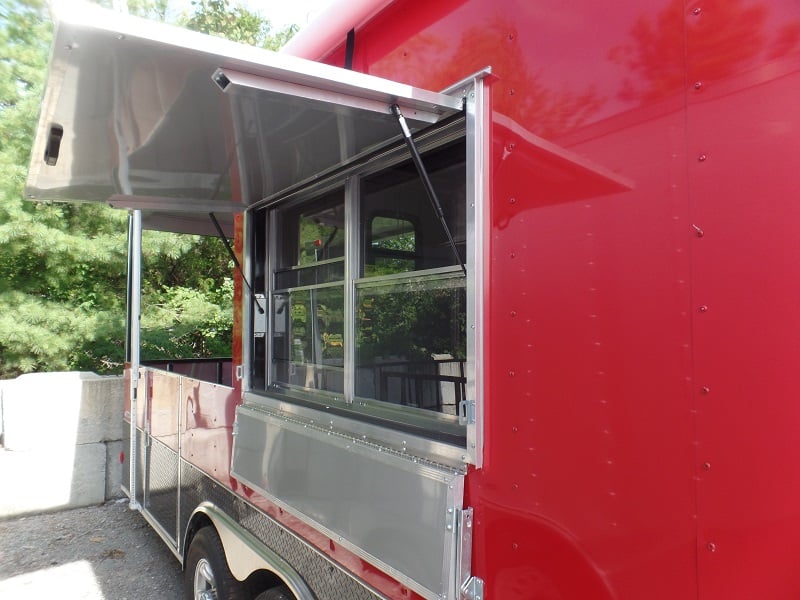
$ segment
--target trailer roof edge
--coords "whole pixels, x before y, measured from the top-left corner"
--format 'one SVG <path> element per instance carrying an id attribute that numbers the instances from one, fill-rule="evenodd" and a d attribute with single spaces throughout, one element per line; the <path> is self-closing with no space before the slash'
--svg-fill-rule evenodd
<path id="1" fill-rule="evenodd" d="M 296 35 L 282 48 L 281 52 L 309 59 L 318 59 L 329 54 L 344 42 L 349 31 L 353 29 L 357 30 L 394 2 L 394 0 L 342 0 L 335 2 Z"/>

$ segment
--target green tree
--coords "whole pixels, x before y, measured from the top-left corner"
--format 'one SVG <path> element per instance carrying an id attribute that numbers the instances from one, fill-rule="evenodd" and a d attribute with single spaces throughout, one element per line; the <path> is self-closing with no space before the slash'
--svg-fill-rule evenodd
<path id="1" fill-rule="evenodd" d="M 143 360 L 186 357 L 218 357 L 231 355 L 233 314 L 232 308 L 233 296 L 232 264 L 221 241 L 216 238 L 151 231 L 144 231 L 143 236 L 142 316 L 141 356 Z"/>
<path id="2" fill-rule="evenodd" d="M 251 11 L 239 4 L 231 5 L 228 0 L 192 0 L 194 12 L 183 21 L 186 28 L 253 46 L 276 50 L 286 43 L 298 30 L 297 25 L 290 25 L 277 32 L 273 32 L 271 22 L 257 13 Z"/>
<path id="3" fill-rule="evenodd" d="M 25 372 L 81 369 L 102 372 L 120 371 L 124 355 L 126 278 L 126 214 L 102 205 L 82 204 L 45 204 L 23 201 L 23 190 L 38 113 L 52 31 L 44 0 L 0 0 L 0 207 L 0 378 L 9 378 Z M 232 316 L 231 266 L 220 240 L 147 231 L 143 237 L 143 358 L 223 355 L 230 352 Z M 169 20 L 169 0 L 129 0 L 130 11 L 157 20 Z M 242 9 L 217 1 L 212 12 L 222 23 L 215 33 L 225 33 L 224 23 L 233 28 L 231 37 L 240 41 L 251 41 L 241 37 L 238 22 L 225 15 L 243 16 Z M 258 45 L 270 45 L 269 28 L 255 17 L 244 22 L 251 31 L 263 32 Z M 200 13 L 204 6 L 199 2 L 195 12 Z"/>
<path id="4" fill-rule="evenodd" d="M 77 367 L 82 361 L 87 342 L 95 340 L 117 321 L 122 300 L 109 291 L 125 257 L 116 248 L 125 248 L 124 235 L 94 207 L 32 204 L 21 200 L 33 133 L 36 122 L 51 34 L 43 0 L 0 1 L 0 125 L 0 251 L 0 377 L 41 369 L 59 370 Z M 106 356 L 102 354 L 96 357 L 101 364 Z"/>
<path id="5" fill-rule="evenodd" d="M 233 286 L 231 275 L 233 266 L 221 241 L 216 238 L 145 232 L 144 253 L 142 335 L 142 359 L 153 359 L 183 356 L 207 357 L 228 355 L 231 351 L 233 316 L 232 312 Z M 179 19 L 182 25 L 192 30 L 263 48 L 278 49 L 299 29 L 293 25 L 273 34 L 270 21 L 238 4 L 232 5 L 226 0 L 193 0 L 193 13 Z M 141 0 L 146 8 L 148 0 Z"/>

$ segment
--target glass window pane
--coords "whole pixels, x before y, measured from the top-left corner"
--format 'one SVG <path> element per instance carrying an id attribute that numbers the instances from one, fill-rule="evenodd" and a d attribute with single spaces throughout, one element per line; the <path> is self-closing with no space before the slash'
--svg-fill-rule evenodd
<path id="1" fill-rule="evenodd" d="M 344 259 L 345 238 L 344 233 L 345 226 L 344 195 L 342 188 L 298 206 L 276 210 L 272 212 L 278 237 L 276 266 L 280 272 L 295 267 L 311 266 L 323 261 L 334 259 Z"/>
<path id="2" fill-rule="evenodd" d="M 344 256 L 344 212 L 343 205 L 339 203 L 332 206 L 317 208 L 315 204 L 308 213 L 300 213 L 298 221 L 299 232 L 297 253 L 298 259 L 296 264 L 301 266 L 313 264 L 320 261 Z"/>
<path id="3" fill-rule="evenodd" d="M 423 158 L 459 255 L 455 256 L 446 233 L 411 161 L 389 164 L 360 178 L 355 220 L 342 188 L 268 209 L 274 251 L 269 289 L 272 300 L 268 361 L 269 381 L 308 401 L 315 396 L 299 390 L 328 392 L 319 399 L 337 408 L 404 426 L 421 427 L 450 435 L 458 426 L 459 403 L 466 397 L 466 279 L 458 264 L 466 258 L 466 143 L 460 139 L 425 153 Z M 345 229 L 351 222 L 358 227 L 345 244 Z M 345 299 L 351 313 L 344 315 Z"/>
<path id="4" fill-rule="evenodd" d="M 406 219 L 388 216 L 376 216 L 372 219 L 371 234 L 371 246 L 381 250 L 412 253 L 416 252 L 415 233 L 415 226 L 410 220 Z"/>
<path id="5" fill-rule="evenodd" d="M 280 290 L 298 287 L 318 285 L 342 280 L 344 276 L 344 260 L 333 260 L 317 265 L 311 265 L 307 267 L 289 269 L 276 272 L 275 277 L 275 288 Z"/>
<path id="6" fill-rule="evenodd" d="M 421 182 L 419 174 L 410 160 L 365 177 L 361 186 L 361 224 L 364 241 L 363 274 L 368 277 L 415 270 L 422 270 L 459 264 L 442 225 Z M 461 261 L 465 261 L 466 209 L 466 177 L 465 146 L 462 141 L 423 155 L 423 162 L 440 203 L 448 227 L 457 247 Z"/>
<path id="7" fill-rule="evenodd" d="M 330 287 L 273 294 L 272 381 L 310 389 L 317 389 L 343 394 L 344 384 L 344 291 L 342 286 Z"/>
<path id="8" fill-rule="evenodd" d="M 456 415 L 458 403 L 464 396 L 464 366 L 466 350 L 466 296 L 463 276 L 450 276 L 443 279 L 419 278 L 385 281 L 378 285 L 361 286 L 357 290 L 356 343 L 356 396 Z"/>
<path id="9" fill-rule="evenodd" d="M 367 242 L 371 259 L 365 265 L 365 276 L 374 276 L 412 271 L 416 269 L 416 227 L 411 220 L 394 216 L 386 216 L 376 215 L 371 220 Z"/>

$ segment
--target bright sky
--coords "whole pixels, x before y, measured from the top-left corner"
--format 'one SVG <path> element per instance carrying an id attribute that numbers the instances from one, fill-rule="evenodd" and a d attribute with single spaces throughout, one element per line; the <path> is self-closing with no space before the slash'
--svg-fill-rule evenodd
<path id="1" fill-rule="evenodd" d="M 241 2 L 250 10 L 257 12 L 271 21 L 275 29 L 280 29 L 284 26 L 293 23 L 302 27 L 323 12 L 335 0 L 245 0 Z"/>

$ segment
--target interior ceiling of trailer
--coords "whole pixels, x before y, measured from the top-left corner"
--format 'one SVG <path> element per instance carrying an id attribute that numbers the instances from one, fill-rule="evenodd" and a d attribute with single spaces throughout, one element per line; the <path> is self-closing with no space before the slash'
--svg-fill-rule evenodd
<path id="1" fill-rule="evenodd" d="M 58 21 L 54 49 L 28 178 L 27 196 L 36 200 L 99 202 L 142 211 L 145 228 L 205 234 L 215 233 L 208 212 L 214 212 L 228 235 L 232 232 L 233 215 L 254 202 L 277 193 L 398 136 L 401 130 L 389 107 L 399 103 L 412 129 L 419 129 L 461 109 L 459 99 L 304 60 L 252 48 L 87 6 L 80 15 L 73 11 Z"/>

